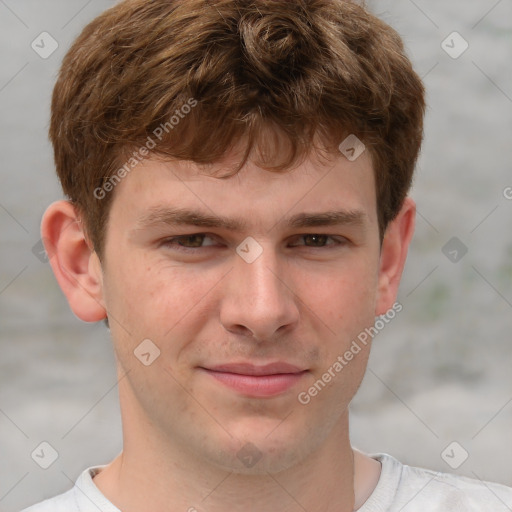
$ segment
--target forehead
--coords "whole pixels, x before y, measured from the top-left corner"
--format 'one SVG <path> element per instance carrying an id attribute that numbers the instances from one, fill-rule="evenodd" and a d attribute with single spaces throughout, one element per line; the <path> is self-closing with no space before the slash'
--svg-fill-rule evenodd
<path id="1" fill-rule="evenodd" d="M 359 212 L 364 218 L 365 223 L 377 223 L 375 184 L 371 160 L 365 151 L 357 160 L 351 162 L 341 154 L 327 162 L 311 155 L 293 169 L 275 172 L 260 168 L 253 161 L 248 161 L 237 174 L 224 178 L 219 177 L 232 170 L 234 163 L 229 157 L 218 163 L 204 166 L 188 161 L 178 161 L 164 162 L 148 159 L 141 163 L 117 185 L 111 213 L 112 218 L 119 213 L 127 224 L 138 225 L 151 221 L 167 208 L 200 211 L 205 215 L 236 218 L 239 222 L 233 222 L 231 227 L 269 231 L 281 218 L 295 216 L 295 221 L 301 213 L 310 212 L 344 211 L 348 213 Z"/>

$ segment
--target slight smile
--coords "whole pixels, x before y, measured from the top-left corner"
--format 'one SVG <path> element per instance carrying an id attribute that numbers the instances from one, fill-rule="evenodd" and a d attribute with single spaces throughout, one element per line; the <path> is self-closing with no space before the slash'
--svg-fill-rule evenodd
<path id="1" fill-rule="evenodd" d="M 207 373 L 226 386 L 247 396 L 262 398 L 275 396 L 283 393 L 298 383 L 301 379 L 309 371 L 297 367 L 288 363 L 280 362 L 259 366 L 248 363 L 235 363 L 218 365 L 207 368 L 203 367 L 198 367 L 203 371 Z"/>

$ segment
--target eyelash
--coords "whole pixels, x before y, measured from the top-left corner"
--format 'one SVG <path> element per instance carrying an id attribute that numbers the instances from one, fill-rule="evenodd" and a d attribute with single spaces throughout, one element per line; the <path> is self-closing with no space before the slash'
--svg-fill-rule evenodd
<path id="1" fill-rule="evenodd" d="M 197 252 L 198 249 L 206 249 L 209 247 L 214 247 L 214 244 L 206 246 L 192 247 L 187 247 L 177 244 L 177 241 L 189 239 L 196 237 L 202 237 L 202 242 L 206 238 L 214 239 L 214 237 L 205 233 L 195 233 L 188 235 L 182 235 L 163 240 L 161 245 L 178 251 L 187 252 Z M 317 233 L 306 233 L 304 234 L 298 235 L 298 238 L 313 237 L 325 237 L 328 239 L 334 240 L 335 243 L 321 246 L 302 246 L 308 249 L 324 249 L 340 247 L 344 245 L 349 241 L 343 237 L 336 237 L 332 235 Z"/>

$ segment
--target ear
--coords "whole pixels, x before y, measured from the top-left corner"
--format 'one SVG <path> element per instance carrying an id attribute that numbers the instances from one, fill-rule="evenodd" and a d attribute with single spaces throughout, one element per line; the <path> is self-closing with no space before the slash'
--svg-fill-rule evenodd
<path id="1" fill-rule="evenodd" d="M 378 282 L 378 289 L 375 315 L 380 315 L 385 314 L 393 305 L 396 299 L 399 285 L 402 273 L 405 263 L 410 242 L 414 232 L 416 208 L 415 202 L 408 196 L 404 201 L 400 211 L 396 217 L 388 226 L 385 232 L 381 249 Z"/>
<path id="2" fill-rule="evenodd" d="M 83 321 L 90 322 L 97 322 L 107 317 L 103 297 L 103 279 L 100 261 L 96 253 L 89 244 L 76 209 L 69 201 L 60 200 L 50 205 L 43 215 L 41 227 L 42 240 L 55 276 L 74 314 Z"/>

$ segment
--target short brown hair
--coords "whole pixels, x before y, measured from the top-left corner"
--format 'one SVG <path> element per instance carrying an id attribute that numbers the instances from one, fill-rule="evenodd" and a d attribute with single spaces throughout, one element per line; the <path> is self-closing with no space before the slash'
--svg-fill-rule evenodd
<path id="1" fill-rule="evenodd" d="M 131 170 L 124 163 L 152 140 L 162 134 L 150 155 L 209 163 L 218 161 L 237 143 L 243 142 L 245 149 L 238 171 L 255 148 L 265 169 L 277 171 L 292 167 L 315 147 L 318 139 L 328 151 L 335 151 L 346 135 L 353 134 L 363 141 L 372 158 L 376 182 L 378 218 L 381 237 L 389 221 L 396 216 L 409 189 L 422 138 L 425 103 L 423 86 L 405 53 L 402 42 L 395 30 L 352 1 L 332 0 L 125 0 L 110 8 L 85 27 L 64 58 L 53 93 L 50 132 L 58 174 L 65 194 L 78 208 L 90 240 L 101 258 L 109 209 L 113 193 L 99 195 L 96 190 L 111 190 L 114 184 L 102 189 L 116 174 L 119 179 Z M 181 111 L 178 124 L 169 120 Z"/>

